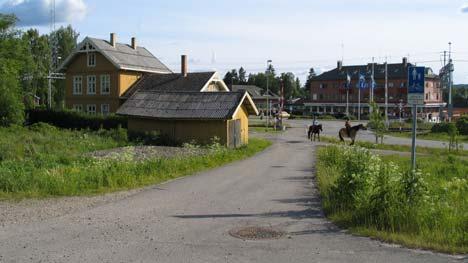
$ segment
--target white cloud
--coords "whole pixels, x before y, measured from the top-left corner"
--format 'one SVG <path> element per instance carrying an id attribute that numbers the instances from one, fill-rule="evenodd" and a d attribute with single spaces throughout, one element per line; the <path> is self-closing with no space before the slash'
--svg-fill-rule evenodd
<path id="1" fill-rule="evenodd" d="M 468 13 L 468 4 L 464 4 L 466 5 L 462 6 L 460 10 L 462 11 L 460 12 L 467 13 Z"/>
<path id="2" fill-rule="evenodd" d="M 49 23 L 51 19 L 51 11 L 52 0 L 9 0 L 0 7 L 0 13 L 13 13 L 19 18 L 19 26 L 43 25 Z M 87 7 L 83 0 L 56 0 L 56 22 L 60 23 L 63 22 L 69 22 L 83 19 L 87 11 Z"/>

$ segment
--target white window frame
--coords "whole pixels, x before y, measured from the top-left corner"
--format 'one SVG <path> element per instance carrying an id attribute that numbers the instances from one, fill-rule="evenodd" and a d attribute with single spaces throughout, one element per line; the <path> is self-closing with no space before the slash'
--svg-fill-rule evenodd
<path id="1" fill-rule="evenodd" d="M 108 104 L 101 104 L 101 114 L 104 115 L 108 115 L 110 112 L 110 105 Z M 107 111 L 104 111 L 104 108 L 107 107 Z"/>
<path id="2" fill-rule="evenodd" d="M 91 114 L 96 114 L 96 104 L 87 104 L 86 109 L 86 113 Z M 92 107 L 94 107 L 94 110 L 92 111 L 89 109 Z"/>
<path id="3" fill-rule="evenodd" d="M 78 112 L 82 112 L 83 110 L 83 105 L 81 104 L 74 104 L 73 106 L 73 110 Z"/>
<path id="4" fill-rule="evenodd" d="M 107 75 L 101 75 L 100 78 L 100 93 L 104 95 L 109 95 L 110 93 L 111 86 L 111 82 L 110 75 L 106 74 Z M 106 87 L 107 87 L 107 91 L 103 89 Z"/>
<path id="5" fill-rule="evenodd" d="M 87 94 L 90 95 L 95 95 L 96 93 L 96 88 L 97 84 L 96 77 L 95 75 L 88 75 L 87 78 Z M 89 84 L 93 83 L 94 85 L 94 87 Z M 89 81 L 92 79 L 94 79 L 93 81 Z M 94 91 L 91 89 L 94 88 Z"/>
<path id="6" fill-rule="evenodd" d="M 83 80 L 82 76 L 73 76 L 73 95 L 81 95 L 83 91 Z"/>
<path id="7" fill-rule="evenodd" d="M 87 55 L 87 66 L 90 67 L 95 67 L 96 65 L 96 53 L 94 52 L 88 52 Z"/>

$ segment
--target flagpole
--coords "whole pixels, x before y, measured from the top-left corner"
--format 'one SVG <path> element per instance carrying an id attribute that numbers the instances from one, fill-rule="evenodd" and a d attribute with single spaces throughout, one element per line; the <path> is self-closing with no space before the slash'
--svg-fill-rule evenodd
<path id="1" fill-rule="evenodd" d="M 362 120 L 361 119 L 361 88 L 359 85 L 358 90 L 358 121 Z"/>
<path id="2" fill-rule="evenodd" d="M 346 88 L 345 86 L 346 90 L 346 115 L 348 118 L 349 114 L 349 94 L 350 78 L 349 73 L 347 73 L 346 80 Z"/>

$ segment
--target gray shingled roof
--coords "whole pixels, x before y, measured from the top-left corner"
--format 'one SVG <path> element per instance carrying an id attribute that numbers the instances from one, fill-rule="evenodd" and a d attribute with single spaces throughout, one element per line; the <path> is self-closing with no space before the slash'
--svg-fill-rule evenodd
<path id="1" fill-rule="evenodd" d="M 133 95 L 118 109 L 117 114 L 144 118 L 169 119 L 196 119 L 219 120 L 230 119 L 244 98 L 245 93 L 239 92 L 180 92 L 138 91 Z M 247 106 L 249 113 L 255 114 L 254 105 Z"/>
<path id="2" fill-rule="evenodd" d="M 235 92 L 238 91 L 244 92 L 247 91 L 253 99 L 265 99 L 266 97 L 264 94 L 263 90 L 259 87 L 254 85 L 232 85 L 231 88 L 231 90 Z M 269 91 L 270 95 L 270 98 L 279 98 L 279 96 L 271 91 Z"/>
<path id="3" fill-rule="evenodd" d="M 127 70 L 147 72 L 172 73 L 172 71 L 157 58 L 145 48 L 138 46 L 135 50 L 129 45 L 120 43 L 116 43 L 114 48 L 108 41 L 95 38 L 88 37 L 84 39 L 82 43 L 88 42 L 95 47 L 97 52 L 99 52 L 112 62 L 117 68 Z M 74 56 L 79 53 L 80 44 L 76 50 L 66 59 L 60 68 L 62 70 L 70 63 Z"/>
<path id="4" fill-rule="evenodd" d="M 186 77 L 181 74 L 177 73 L 165 74 L 146 74 L 127 91 L 122 95 L 123 98 L 127 98 L 137 91 L 193 91 L 193 92 L 201 90 L 213 76 L 216 72 L 200 72 L 198 73 L 188 73 Z"/>
<path id="5" fill-rule="evenodd" d="M 312 78 L 312 80 L 341 80 L 345 81 L 348 73 L 353 80 L 359 79 L 359 74 L 364 74 L 368 79 L 372 74 L 372 64 L 367 65 L 363 65 L 343 66 L 342 70 L 338 70 L 338 68 L 325 72 L 317 76 Z M 407 72 L 408 68 L 402 63 L 397 63 L 395 64 L 387 64 L 388 72 L 388 78 L 393 79 L 407 79 Z M 374 79 L 385 79 L 385 65 L 374 63 Z M 426 77 L 438 77 L 433 74 L 431 68 L 426 68 Z M 413 66 L 410 62 L 406 66 Z"/>

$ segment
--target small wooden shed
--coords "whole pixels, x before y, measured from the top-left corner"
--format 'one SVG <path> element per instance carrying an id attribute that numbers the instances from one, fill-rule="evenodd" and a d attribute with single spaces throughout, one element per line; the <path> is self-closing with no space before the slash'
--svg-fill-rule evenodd
<path id="1" fill-rule="evenodd" d="M 179 92 L 157 91 L 136 91 L 119 109 L 116 114 L 128 116 L 128 128 L 130 132 L 142 132 L 155 131 L 177 142 L 190 142 L 194 141 L 200 144 L 209 144 L 216 136 L 221 144 L 231 147 L 237 147 L 248 143 L 248 116 L 259 114 L 256 106 L 247 92 Z"/>

